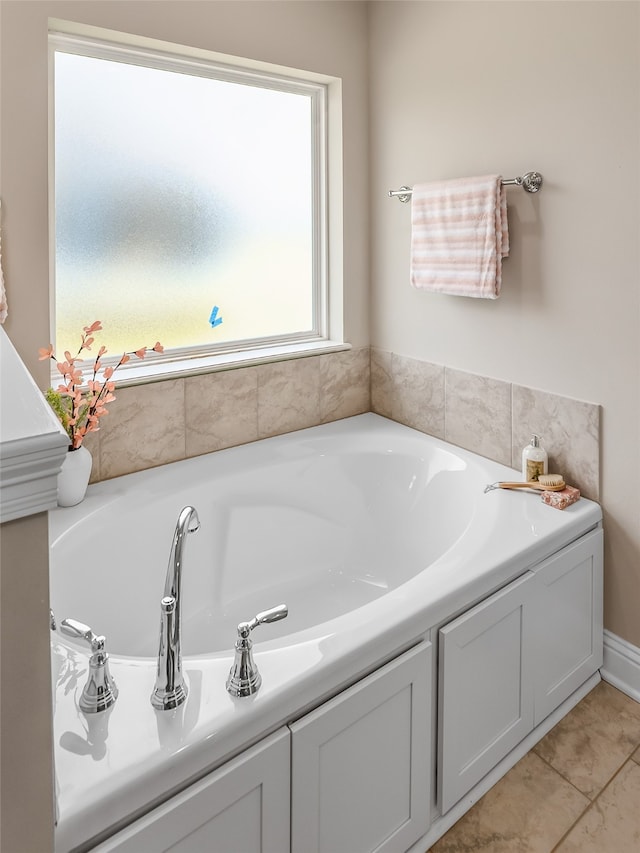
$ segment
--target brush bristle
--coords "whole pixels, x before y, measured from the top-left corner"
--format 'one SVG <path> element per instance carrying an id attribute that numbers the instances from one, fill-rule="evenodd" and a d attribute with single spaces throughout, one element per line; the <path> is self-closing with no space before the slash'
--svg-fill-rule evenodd
<path id="1" fill-rule="evenodd" d="M 563 475 L 555 474 L 547 474 L 545 475 L 539 475 L 538 482 L 547 489 L 562 488 L 566 485 L 562 476 Z"/>

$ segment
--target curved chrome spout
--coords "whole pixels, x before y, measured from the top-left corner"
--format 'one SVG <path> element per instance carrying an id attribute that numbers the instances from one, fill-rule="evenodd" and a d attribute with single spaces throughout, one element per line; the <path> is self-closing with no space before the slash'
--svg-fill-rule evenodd
<path id="1" fill-rule="evenodd" d="M 164 597 L 173 596 L 176 601 L 175 632 L 180 639 L 181 589 L 184 544 L 187 534 L 197 531 L 201 525 L 195 507 L 187 506 L 181 510 L 174 533 L 166 576 L 164 591 Z"/>
<path id="2" fill-rule="evenodd" d="M 187 534 L 197 531 L 201 527 L 197 512 L 192 506 L 186 506 L 181 510 L 174 533 L 166 576 L 162 606 L 161 632 L 156 682 L 151 698 L 152 706 L 159 710 L 172 709 L 184 702 L 187 695 L 187 690 L 182 673 L 181 638 L 181 589 L 184 545 Z"/>

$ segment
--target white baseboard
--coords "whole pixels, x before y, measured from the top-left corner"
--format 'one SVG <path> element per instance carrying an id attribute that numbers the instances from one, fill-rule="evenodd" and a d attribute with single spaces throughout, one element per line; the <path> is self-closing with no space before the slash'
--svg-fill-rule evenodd
<path id="1" fill-rule="evenodd" d="M 640 703 L 640 649 L 605 629 L 604 634 L 604 650 L 603 665 L 601 669 L 601 675 L 603 679 L 635 700 Z"/>

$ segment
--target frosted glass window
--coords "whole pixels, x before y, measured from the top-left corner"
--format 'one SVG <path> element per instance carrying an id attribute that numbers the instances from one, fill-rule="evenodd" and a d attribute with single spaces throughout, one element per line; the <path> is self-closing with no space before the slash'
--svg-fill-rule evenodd
<path id="1" fill-rule="evenodd" d="M 191 67 L 151 67 L 143 62 L 54 50 L 55 274 L 56 351 L 73 348 L 82 327 L 99 318 L 105 330 L 102 337 L 112 355 L 160 339 L 167 350 L 214 351 L 264 342 L 321 337 L 320 287 L 319 176 L 322 170 L 317 132 L 319 87 L 298 87 L 265 78 L 236 80 L 207 69 L 193 74 Z"/>

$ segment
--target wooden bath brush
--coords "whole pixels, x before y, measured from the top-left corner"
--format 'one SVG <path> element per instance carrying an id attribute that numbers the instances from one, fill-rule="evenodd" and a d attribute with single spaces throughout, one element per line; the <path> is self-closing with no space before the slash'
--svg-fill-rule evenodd
<path id="1" fill-rule="evenodd" d="M 485 493 L 492 490 L 500 488 L 505 489 L 516 489 L 521 488 L 532 489 L 542 491 L 561 491 L 567 486 L 561 474 L 547 474 L 545 475 L 540 475 L 537 481 L 496 482 L 485 487 Z"/>

